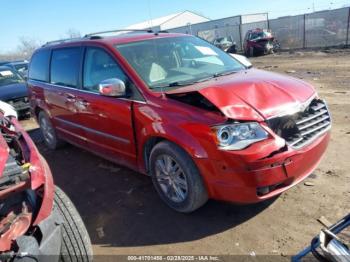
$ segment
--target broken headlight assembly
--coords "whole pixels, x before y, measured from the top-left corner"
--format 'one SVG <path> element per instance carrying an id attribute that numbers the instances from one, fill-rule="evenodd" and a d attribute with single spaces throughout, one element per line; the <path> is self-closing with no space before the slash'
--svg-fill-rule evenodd
<path id="1" fill-rule="evenodd" d="M 213 129 L 215 133 L 217 142 L 219 148 L 223 150 L 240 150 L 245 148 L 252 144 L 263 140 L 268 138 L 268 133 L 263 129 L 259 123 L 253 122 L 248 122 L 246 123 L 238 123 L 216 126 Z"/>

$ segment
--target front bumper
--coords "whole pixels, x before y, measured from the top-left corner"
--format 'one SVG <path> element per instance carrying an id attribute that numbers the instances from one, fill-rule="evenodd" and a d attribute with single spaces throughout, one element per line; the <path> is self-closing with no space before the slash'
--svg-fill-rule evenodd
<path id="1" fill-rule="evenodd" d="M 49 167 L 46 161 L 41 155 L 32 140 L 15 118 L 12 118 L 11 121 L 14 126 L 16 131 L 21 135 L 20 141 L 26 154 L 26 162 L 30 162 L 31 166 L 29 170 L 31 175 L 31 190 L 35 191 L 42 190 L 42 200 L 36 212 L 36 216 L 31 226 L 31 230 L 37 233 L 23 235 L 16 238 L 16 243 L 19 249 L 17 253 L 13 254 L 13 258 L 23 261 L 23 254 L 27 254 L 31 257 L 35 257 L 37 261 L 59 261 L 59 257 L 61 249 L 62 236 L 61 232 L 61 228 L 63 221 L 57 210 L 53 205 L 54 199 L 54 187 L 53 178 Z"/>
<path id="2" fill-rule="evenodd" d="M 214 199 L 240 203 L 253 203 L 265 200 L 280 194 L 303 180 L 312 173 L 320 161 L 327 147 L 330 137 L 330 132 L 328 132 L 316 139 L 313 143 L 298 150 L 294 150 L 289 148 L 285 151 L 265 156 L 261 153 L 267 150 L 262 146 L 251 151 L 251 152 L 258 152 L 253 154 L 240 155 L 235 152 L 221 152 L 219 158 L 215 160 L 210 158 L 206 159 L 194 159 L 203 177 L 208 190 L 209 196 Z"/>

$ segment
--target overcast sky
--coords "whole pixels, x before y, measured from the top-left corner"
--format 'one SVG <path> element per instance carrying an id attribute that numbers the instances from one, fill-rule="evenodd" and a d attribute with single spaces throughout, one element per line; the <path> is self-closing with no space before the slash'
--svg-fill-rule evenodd
<path id="1" fill-rule="evenodd" d="M 79 31 L 83 34 L 90 32 L 121 28 L 142 21 L 186 10 L 194 11 L 207 17 L 214 19 L 243 14 L 265 12 L 269 12 L 269 17 L 272 18 L 282 16 L 312 12 L 314 8 L 316 11 L 333 8 L 332 9 L 350 5 L 350 0 L 269 0 L 249 0 L 245 1 L 239 0 L 217 0 L 213 1 L 195 0 L 175 0 L 171 1 L 159 0 L 133 0 L 129 1 L 113 0 L 99 0 L 95 1 L 81 0 L 58 0 L 54 1 L 46 0 L 0 0 L 0 23 L 2 30 L 0 37 L 0 53 L 4 53 L 16 49 L 18 45 L 18 41 L 20 37 L 31 37 L 44 42 L 62 37 L 65 37 L 66 32 L 70 29 L 74 29 Z"/>

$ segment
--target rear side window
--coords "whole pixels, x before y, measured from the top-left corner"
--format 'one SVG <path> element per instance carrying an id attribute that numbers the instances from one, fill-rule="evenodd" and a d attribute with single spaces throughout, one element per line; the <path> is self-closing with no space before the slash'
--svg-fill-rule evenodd
<path id="1" fill-rule="evenodd" d="M 48 80 L 49 61 L 50 55 L 50 50 L 41 50 L 37 52 L 32 56 L 29 71 L 29 79 L 47 82 Z"/>
<path id="2" fill-rule="evenodd" d="M 75 48 L 68 48 L 56 50 L 53 50 L 52 54 L 51 63 L 51 83 L 53 84 L 76 88 L 77 86 L 79 74 L 81 54 L 81 47 Z"/>

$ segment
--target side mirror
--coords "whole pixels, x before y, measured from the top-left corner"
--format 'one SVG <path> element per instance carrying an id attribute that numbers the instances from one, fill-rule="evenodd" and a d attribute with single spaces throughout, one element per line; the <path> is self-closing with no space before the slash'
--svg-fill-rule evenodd
<path id="1" fill-rule="evenodd" d="M 113 78 L 105 80 L 99 83 L 99 93 L 104 96 L 121 97 L 126 95 L 126 90 L 125 83 L 121 80 L 117 78 Z"/>
<path id="2" fill-rule="evenodd" d="M 241 55 L 235 54 L 230 53 L 229 55 L 230 55 L 235 59 L 237 60 L 246 67 L 248 68 L 252 68 L 253 66 L 251 62 L 249 61 L 247 57 Z"/>

